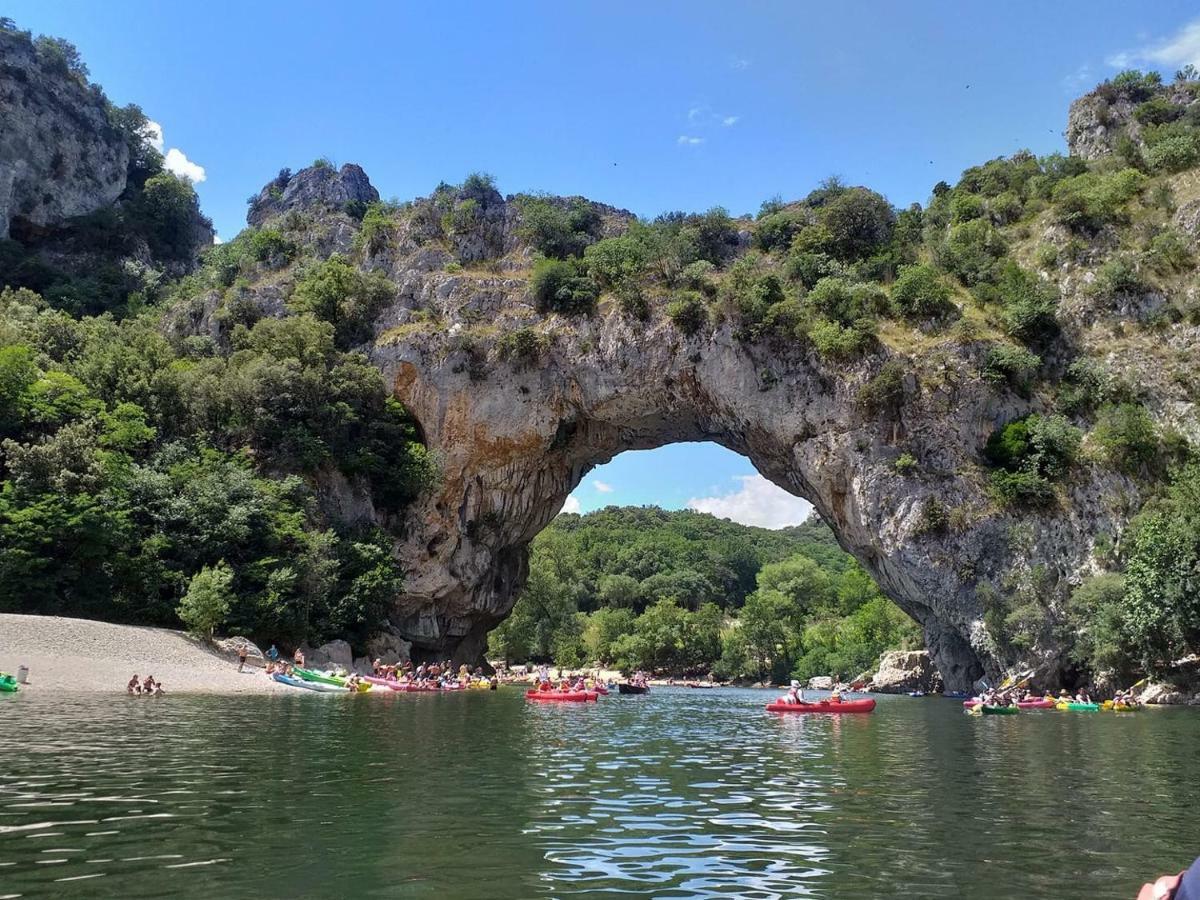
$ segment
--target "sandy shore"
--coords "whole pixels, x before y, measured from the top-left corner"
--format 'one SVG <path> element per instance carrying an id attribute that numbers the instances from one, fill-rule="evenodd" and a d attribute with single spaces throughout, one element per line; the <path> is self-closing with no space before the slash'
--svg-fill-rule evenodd
<path id="1" fill-rule="evenodd" d="M 121 625 L 63 617 L 0 614 L 0 671 L 15 673 L 19 664 L 29 667 L 29 683 L 21 689 L 33 692 L 67 691 L 121 694 L 133 673 L 161 680 L 167 693 L 265 693 L 297 691 L 272 681 L 261 669 L 248 667 L 244 673 L 238 673 L 236 659 L 232 660 L 184 633 L 167 629 Z"/>

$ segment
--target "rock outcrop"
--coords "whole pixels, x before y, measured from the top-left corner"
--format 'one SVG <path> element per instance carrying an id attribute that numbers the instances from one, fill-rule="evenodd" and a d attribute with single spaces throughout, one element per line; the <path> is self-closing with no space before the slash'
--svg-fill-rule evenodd
<path id="1" fill-rule="evenodd" d="M 468 323 L 482 321 L 511 328 L 530 321 L 503 300 L 515 286 L 501 278 L 407 278 L 402 305 L 433 309 L 447 327 L 434 333 L 400 328 L 377 344 L 371 356 L 417 419 L 442 468 L 441 487 L 411 511 L 398 552 L 410 574 L 395 623 L 418 647 L 453 646 L 461 658 L 474 659 L 483 651 L 487 632 L 506 615 L 527 573 L 528 543 L 554 517 L 588 470 L 620 453 L 682 441 L 713 441 L 748 457 L 766 478 L 809 501 L 894 600 L 922 625 L 930 654 L 951 689 L 965 689 L 986 670 L 994 674 L 1000 666 L 983 623 L 986 586 L 1041 565 L 1065 581 L 1086 568 L 1095 534 L 1121 534 L 1135 486 L 1110 471 L 1094 470 L 1071 484 L 1065 505 L 1030 517 L 996 511 L 977 461 L 979 450 L 997 424 L 1017 414 L 1012 398 L 996 393 L 980 377 L 979 351 L 965 345 L 954 364 L 905 359 L 910 372 L 892 413 L 866 411 L 858 392 L 877 375 L 889 354 L 872 354 L 851 366 L 831 365 L 794 346 L 746 342 L 729 322 L 687 338 L 668 321 L 640 323 L 615 311 L 570 323 L 553 316 L 537 326 L 548 347 L 535 361 L 501 359 L 484 348 L 485 331 Z M 955 527 L 929 532 L 926 511 L 931 504 L 957 511 Z M 893 465 L 902 448 L 920 461 L 918 473 L 902 476 Z"/>
<path id="2" fill-rule="evenodd" d="M 32 42 L 23 34 L 0 30 L 0 238 L 7 238 L 13 229 L 29 233 L 51 227 L 69 218 L 87 214 L 114 203 L 125 189 L 129 150 L 121 134 L 108 121 L 103 96 L 64 68 L 38 55 Z"/>
<path id="3" fill-rule="evenodd" d="M 907 693 L 913 691 L 931 693 L 941 691 L 941 678 L 927 651 L 890 651 L 883 654 L 880 659 L 878 669 L 867 688 L 871 692 L 894 694 Z"/>
<path id="4" fill-rule="evenodd" d="M 379 194 L 361 168 L 354 164 L 346 164 L 337 170 L 330 164 L 321 163 L 304 169 L 293 175 L 286 169 L 265 186 L 251 203 L 247 218 L 249 225 L 258 226 L 293 209 L 318 210 L 338 210 L 346 208 L 348 204 L 365 204 L 379 200 Z"/>
<path id="5" fill-rule="evenodd" d="M 1065 135 L 1071 155 L 1089 161 L 1120 152 L 1122 139 L 1127 139 L 1132 147 L 1140 151 L 1145 148 L 1143 133 L 1144 124 L 1136 114 L 1139 104 L 1155 98 L 1176 111 L 1168 115 L 1181 115 L 1200 101 L 1192 83 L 1177 83 L 1155 87 L 1147 83 L 1125 84 L 1106 82 L 1091 92 L 1075 100 L 1070 107 Z"/>
<path id="6" fill-rule="evenodd" d="M 997 595 L 1036 574 L 1047 605 L 1061 607 L 1072 586 L 1096 569 L 1092 552 L 1098 541 L 1118 542 L 1141 497 L 1136 481 L 1108 467 L 1084 461 L 1046 508 L 1010 510 L 996 505 L 980 452 L 996 427 L 1038 406 L 982 376 L 989 342 L 949 336 L 913 350 L 882 344 L 849 360 L 822 357 L 808 344 L 747 336 L 732 319 L 719 319 L 689 335 L 663 316 L 640 320 L 605 298 L 594 315 L 569 317 L 539 312 L 530 297 L 519 203 L 492 194 L 417 202 L 378 246 L 359 249 L 362 268 L 385 273 L 396 285 L 395 299 L 376 322 L 376 340 L 364 349 L 415 419 L 441 470 L 439 486 L 386 526 L 397 536 L 396 554 L 408 575 L 389 621 L 416 657 L 479 661 L 489 631 L 508 614 L 528 574 L 528 543 L 550 522 L 588 471 L 621 453 L 683 441 L 713 441 L 748 457 L 768 480 L 808 500 L 893 600 L 922 626 L 929 658 L 947 689 L 966 690 L 983 674 L 995 681 L 1014 660 L 997 647 L 983 620 Z M 304 191 L 316 206 L 303 206 L 298 193 L 286 202 L 306 211 L 295 237 L 319 255 L 355 246 L 356 221 L 326 195 Z M 317 485 L 327 506 L 383 522 L 359 488 L 335 477 Z M 473 199 L 479 239 L 457 242 L 453 230 L 432 239 L 438 202 L 451 211 Z M 1071 666 L 1063 646 L 1048 644 L 1023 654 L 1021 664 L 1037 666 L 1051 682 Z M 269 315 L 290 289 L 286 272 L 240 294 Z M 1133 377 L 1155 378 L 1150 360 L 1112 349 L 1109 362 Z M 1184 401 L 1172 407 L 1181 430 L 1194 431 L 1194 409 Z M 498 247 L 507 255 L 466 273 L 459 266 Z M 892 373 L 885 403 L 869 400 L 886 368 Z M 254 221 L 281 210 L 265 188 Z M 347 648 L 337 662 L 354 665 Z M 895 466 L 902 453 L 916 465 Z"/>

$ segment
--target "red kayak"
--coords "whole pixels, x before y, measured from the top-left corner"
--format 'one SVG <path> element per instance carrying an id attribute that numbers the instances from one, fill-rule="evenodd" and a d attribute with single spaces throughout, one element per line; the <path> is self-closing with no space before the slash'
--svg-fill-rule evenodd
<path id="1" fill-rule="evenodd" d="M 1056 704 L 1052 699 L 1043 698 L 1039 700 L 1019 701 L 1016 704 L 1017 708 L 1022 709 L 1050 709 L 1055 708 Z M 977 698 L 974 698 L 963 701 L 963 706 L 969 708 L 973 708 L 980 705 L 981 701 Z"/>
<path id="2" fill-rule="evenodd" d="M 530 690 L 525 693 L 526 699 L 542 701 L 568 701 L 577 702 L 596 701 L 599 695 L 594 691 L 540 691 Z"/>
<path id="3" fill-rule="evenodd" d="M 766 705 L 767 710 L 773 712 L 804 713 L 865 713 L 870 712 L 876 707 L 876 700 L 869 698 L 864 699 L 846 700 L 835 702 L 828 700 L 800 703 L 790 703 L 778 700 Z"/>

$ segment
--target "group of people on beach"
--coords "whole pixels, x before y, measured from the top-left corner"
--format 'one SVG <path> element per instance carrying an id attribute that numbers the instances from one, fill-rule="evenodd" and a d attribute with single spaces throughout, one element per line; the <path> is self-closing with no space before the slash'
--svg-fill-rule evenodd
<path id="1" fill-rule="evenodd" d="M 127 692 L 129 695 L 160 696 L 166 694 L 161 682 L 156 681 L 152 675 L 147 675 L 144 681 L 140 680 L 138 674 L 134 673 L 127 685 Z"/>

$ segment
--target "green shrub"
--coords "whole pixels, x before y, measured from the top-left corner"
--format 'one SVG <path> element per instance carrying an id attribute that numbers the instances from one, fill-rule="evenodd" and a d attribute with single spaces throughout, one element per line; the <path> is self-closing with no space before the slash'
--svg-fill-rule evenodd
<path id="1" fill-rule="evenodd" d="M 1167 228 L 1152 238 L 1147 249 L 1146 257 L 1149 265 L 1159 272 L 1165 274 L 1187 271 L 1194 268 L 1194 260 L 1191 250 L 1190 241 L 1174 228 Z"/>
<path id="2" fill-rule="evenodd" d="M 1049 480 L 1062 478 L 1078 458 L 1082 434 L 1062 416 L 1033 414 L 1025 418 L 1012 421 L 992 433 L 984 449 L 984 456 L 991 465 L 1013 473 L 1025 473 Z M 1024 483 L 1018 480 L 1013 483 L 1013 490 L 1021 490 Z"/>
<path id="3" fill-rule="evenodd" d="M 873 318 L 887 309 L 887 297 L 879 286 L 860 283 L 852 284 L 841 278 L 828 277 L 820 280 L 805 297 L 805 303 L 819 314 L 843 325 L 849 325 Z"/>
<path id="4" fill-rule="evenodd" d="M 860 410 L 870 415 L 897 414 L 904 401 L 905 392 L 904 385 L 905 371 L 901 363 L 896 360 L 888 360 L 859 390 L 856 396 L 856 402 Z"/>
<path id="5" fill-rule="evenodd" d="M 361 273 L 338 253 L 310 268 L 297 282 L 288 304 L 295 312 L 308 313 L 333 326 L 335 339 L 339 347 L 346 348 L 366 340 L 376 317 L 394 296 L 394 286 L 381 272 Z"/>
<path id="6" fill-rule="evenodd" d="M 1147 177 L 1136 169 L 1128 168 L 1106 175 L 1088 172 L 1064 180 L 1055 187 L 1053 197 L 1058 221 L 1075 231 L 1094 233 L 1108 223 L 1122 220 L 1125 205 L 1146 187 Z"/>
<path id="7" fill-rule="evenodd" d="M 563 259 L 582 255 L 586 247 L 596 240 L 600 233 L 601 218 L 594 206 L 586 201 L 578 198 L 568 201 L 556 201 L 550 198 L 538 197 L 520 197 L 517 202 L 521 216 L 520 235 L 535 249 L 551 258 Z"/>
<path id="8" fill-rule="evenodd" d="M 746 325 L 753 327 L 762 322 L 771 306 L 785 299 L 785 292 L 777 274 L 768 268 L 764 257 L 755 251 L 751 251 L 731 265 L 723 287 L 726 296 L 738 312 Z"/>
<path id="9" fill-rule="evenodd" d="M 974 194 L 956 190 L 951 194 L 950 207 L 951 220 L 955 223 L 961 223 L 980 218 L 984 215 L 985 205 L 982 198 Z"/>
<path id="10" fill-rule="evenodd" d="M 984 219 L 977 219 L 952 226 L 941 245 L 936 248 L 936 260 L 940 266 L 958 278 L 964 285 L 971 286 L 992 280 L 998 262 L 1007 252 L 1005 242 L 997 229 Z"/>
<path id="11" fill-rule="evenodd" d="M 369 253 L 378 253 L 385 247 L 395 232 L 394 210 L 387 204 L 376 202 L 367 205 L 361 219 L 361 228 L 355 238 L 356 247 L 364 248 Z"/>
<path id="12" fill-rule="evenodd" d="M 642 242 L 628 235 L 607 238 L 587 247 L 584 253 L 588 273 L 602 287 L 611 288 L 625 280 L 638 277 L 644 272 L 647 266 L 647 248 Z"/>
<path id="13" fill-rule="evenodd" d="M 939 277 L 935 270 L 925 265 L 911 265 L 903 268 L 892 287 L 891 298 L 898 311 L 907 319 L 917 321 L 944 318 L 955 309 L 950 299 L 951 291 Z"/>
<path id="14" fill-rule="evenodd" d="M 1133 112 L 1134 118 L 1143 125 L 1159 125 L 1171 122 L 1183 115 L 1184 108 L 1170 102 L 1167 98 L 1159 96 L 1150 99 L 1138 105 Z"/>
<path id="15" fill-rule="evenodd" d="M 835 258 L 846 261 L 865 259 L 889 241 L 895 222 L 895 213 L 885 198 L 875 192 L 862 188 L 850 188 L 839 193 L 819 211 L 820 223 L 828 230 L 830 237 L 829 251 Z"/>
<path id="16" fill-rule="evenodd" d="M 786 278 L 799 283 L 808 288 L 815 286 L 823 277 L 843 277 L 846 273 L 845 267 L 825 253 L 794 249 L 786 258 L 783 270 Z"/>
<path id="17" fill-rule="evenodd" d="M 717 287 L 712 277 L 715 271 L 715 266 L 706 260 L 698 260 L 683 267 L 679 277 L 679 283 L 682 287 L 692 290 L 700 291 L 709 296 L 713 296 L 716 292 Z"/>
<path id="18" fill-rule="evenodd" d="M 1010 259 L 999 270 L 993 282 L 976 286 L 974 295 L 983 302 L 998 304 L 1002 307 L 1000 314 L 1002 325 L 1008 334 L 1027 343 L 1038 344 L 1047 342 L 1058 333 L 1057 317 L 1058 293 L 1054 284 L 1023 268 Z"/>
<path id="19" fill-rule="evenodd" d="M 202 219 L 196 194 L 190 182 L 166 171 L 148 178 L 141 190 L 128 204 L 133 227 L 143 235 L 156 255 L 176 260 L 188 260 L 199 248 L 195 244 L 196 226 Z"/>
<path id="20" fill-rule="evenodd" d="M 667 315 L 681 332 L 690 336 L 706 326 L 709 320 L 708 309 L 702 295 L 693 291 L 685 291 L 677 294 L 667 307 Z"/>
<path id="21" fill-rule="evenodd" d="M 1003 506 L 1027 506 L 1034 507 L 1047 505 L 1054 500 L 1053 488 L 1048 480 L 1035 472 L 1019 471 L 1012 472 L 1002 470 L 991 473 L 989 478 L 991 491 L 995 499 Z"/>
<path id="22" fill-rule="evenodd" d="M 1009 344 L 997 344 L 990 348 L 986 357 L 983 369 L 983 378 L 993 384 L 1009 386 L 1022 395 L 1027 395 L 1030 383 L 1041 363 L 1040 357 L 1024 348 Z"/>
<path id="23" fill-rule="evenodd" d="M 1090 292 L 1098 296 L 1111 297 L 1137 295 L 1145 293 L 1150 287 L 1141 276 L 1132 262 L 1127 257 L 1119 256 L 1108 260 L 1100 267 L 1090 288 Z"/>
<path id="24" fill-rule="evenodd" d="M 297 251 L 296 245 L 285 237 L 278 229 L 267 228 L 251 232 L 247 240 L 247 249 L 251 257 L 257 262 L 272 262 L 278 264 L 287 264 L 293 259 Z"/>
<path id="25" fill-rule="evenodd" d="M 1129 558 L 1125 569 L 1126 587 L 1121 620 L 1123 637 L 1127 636 L 1141 663 L 1151 671 L 1170 670 L 1175 660 L 1196 652 L 1200 645 L 1200 593 L 1196 589 L 1196 572 L 1200 570 L 1200 467 L 1193 463 L 1177 471 L 1163 496 L 1147 504 L 1131 529 Z"/>
<path id="26" fill-rule="evenodd" d="M 915 530 L 918 535 L 929 535 L 946 533 L 950 524 L 950 515 L 946 506 L 935 496 L 930 496 L 923 502 Z"/>
<path id="27" fill-rule="evenodd" d="M 868 327 L 856 325 L 847 326 L 835 321 L 819 320 L 808 329 L 808 335 L 814 347 L 822 357 L 834 359 L 844 359 L 860 353 L 872 345 L 875 339 L 874 333 Z"/>
<path id="28" fill-rule="evenodd" d="M 511 360 L 521 365 L 530 365 L 539 360 L 549 347 L 549 338 L 530 327 L 523 327 L 507 332 L 501 336 L 497 343 L 497 349 L 501 358 Z"/>
<path id="29" fill-rule="evenodd" d="M 1147 150 L 1145 156 L 1147 165 L 1152 171 L 1160 173 L 1173 173 L 1194 167 L 1200 160 L 1200 136 L 1193 134 L 1178 134 L 1163 139 Z"/>
<path id="30" fill-rule="evenodd" d="M 1152 466 L 1158 455 L 1160 444 L 1156 427 L 1144 407 L 1134 403 L 1120 403 L 1103 407 L 1100 411 L 1097 423 L 1092 433 L 1092 438 L 1107 462 L 1119 470 L 1133 474 Z"/>
<path id="31" fill-rule="evenodd" d="M 535 264 L 530 280 L 530 290 L 540 312 L 557 312 L 566 315 L 589 314 L 594 311 L 599 292 L 596 283 L 585 274 L 579 261 L 547 258 Z"/>
<path id="32" fill-rule="evenodd" d="M 1122 574 L 1106 573 L 1086 579 L 1071 594 L 1067 606 L 1067 621 L 1074 638 L 1070 653 L 1073 660 L 1094 674 L 1112 674 L 1126 681 L 1133 678 L 1135 649 L 1125 621 L 1126 583 Z"/>
<path id="33" fill-rule="evenodd" d="M 789 249 L 793 239 L 801 230 L 810 223 L 810 215 L 796 210 L 785 210 L 759 218 L 755 226 L 754 237 L 754 245 L 765 252 L 781 251 Z"/>
<path id="34" fill-rule="evenodd" d="M 917 468 L 917 461 L 910 453 L 904 452 L 895 461 L 893 466 L 896 473 L 903 476 L 914 473 Z"/>
<path id="35" fill-rule="evenodd" d="M 1090 357 L 1081 357 L 1068 366 L 1060 391 L 1059 404 L 1064 411 L 1070 413 L 1086 413 L 1103 404 L 1118 401 L 1127 393 L 1124 387 L 1101 360 Z"/>

